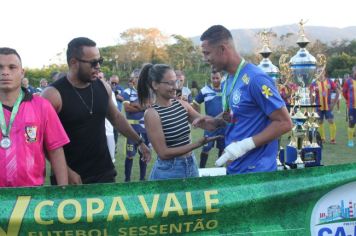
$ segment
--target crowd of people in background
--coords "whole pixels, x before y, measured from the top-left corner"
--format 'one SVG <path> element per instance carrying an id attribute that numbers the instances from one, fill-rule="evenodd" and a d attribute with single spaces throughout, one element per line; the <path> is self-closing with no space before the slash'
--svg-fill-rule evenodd
<path id="1" fill-rule="evenodd" d="M 272 171 L 276 170 L 276 157 L 278 150 L 278 138 L 292 129 L 292 124 L 288 110 L 293 102 L 293 95 L 298 88 L 295 84 L 280 77 L 277 83 L 253 64 L 244 60 L 235 49 L 231 33 L 223 26 L 217 25 L 209 28 L 201 36 L 201 45 L 204 58 L 212 67 L 209 83 L 201 88 L 195 80 L 189 88 L 184 70 L 175 69 L 165 64 L 146 64 L 131 73 L 126 86 L 121 83 L 118 75 L 113 74 L 108 79 L 100 69 L 103 60 L 94 40 L 82 37 L 73 39 L 68 43 L 67 54 L 68 72 L 54 72 L 49 80 L 42 78 L 37 88 L 31 85 L 23 70 L 20 55 L 12 48 L 0 48 L 0 121 L 1 125 L 0 148 L 0 156 L 9 158 L 0 158 L 0 166 L 5 168 L 0 173 L 0 187 L 37 186 L 44 184 L 45 163 L 46 157 L 51 163 L 51 185 L 103 183 L 114 183 L 117 173 L 114 165 L 118 149 L 123 147 L 117 147 L 119 135 L 123 135 L 125 139 L 124 153 L 125 159 L 124 182 L 130 182 L 134 159 L 138 159 L 140 180 L 150 180 L 197 177 L 199 168 L 206 168 L 210 150 L 215 146 L 218 150 L 218 156 L 214 157 L 217 166 L 226 165 L 227 174 L 235 174 Z M 329 122 L 330 136 L 329 143 L 336 144 L 336 126 L 333 113 L 335 108 L 340 112 L 340 100 L 343 95 L 347 104 L 348 132 L 348 147 L 354 147 L 354 128 L 356 121 L 356 65 L 352 70 L 352 75 L 344 80 L 331 80 L 324 72 L 320 72 L 320 78 L 312 83 L 310 87 L 312 103 L 317 105 L 321 138 L 325 143 L 324 118 Z M 204 135 L 194 143 L 191 138 L 192 126 L 204 129 Z M 148 177 L 146 171 L 153 149 L 157 155 L 152 170 Z M 199 165 L 193 152 L 198 147 L 202 147 Z M 204 103 L 204 113 L 199 106 Z M 26 178 L 27 174 L 34 178 Z"/>

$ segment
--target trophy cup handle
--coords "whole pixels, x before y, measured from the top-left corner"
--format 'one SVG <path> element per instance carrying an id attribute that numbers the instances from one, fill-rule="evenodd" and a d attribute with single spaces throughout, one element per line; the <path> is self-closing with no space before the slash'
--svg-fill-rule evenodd
<path id="1" fill-rule="evenodd" d="M 315 80 L 320 80 L 320 78 L 324 73 L 326 69 L 327 59 L 326 61 L 326 56 L 323 54 L 317 54 L 317 59 L 316 66 L 317 64 L 317 69 L 314 76 Z"/>
<path id="2" fill-rule="evenodd" d="M 281 77 L 282 77 L 286 80 L 282 83 L 282 85 L 286 85 L 291 81 L 292 73 L 290 66 L 289 60 L 286 59 L 289 59 L 289 54 L 282 54 L 279 60 L 279 64 Z"/>

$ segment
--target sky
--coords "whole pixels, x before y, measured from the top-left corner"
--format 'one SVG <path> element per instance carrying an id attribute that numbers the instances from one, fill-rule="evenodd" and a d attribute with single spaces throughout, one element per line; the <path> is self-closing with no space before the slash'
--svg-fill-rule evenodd
<path id="1" fill-rule="evenodd" d="M 302 19 L 307 21 L 306 26 L 325 26 L 342 28 L 350 26 L 356 26 L 356 1 L 348 0 L 329 1 L 325 2 L 312 0 L 285 1 L 279 0 L 249 0 L 245 1 L 229 0 L 0 0 L 0 47 L 11 47 L 16 49 L 22 58 L 24 68 L 41 68 L 47 65 L 58 62 L 58 53 L 65 52 L 66 46 L 71 39 L 82 36 L 88 37 L 96 41 L 98 47 L 102 47 L 117 44 L 121 33 L 130 28 L 138 27 L 143 28 L 157 27 L 165 35 L 179 34 L 185 37 L 199 36 L 212 25 L 221 24 L 229 29 L 260 28 L 271 29 L 275 26 L 297 24 Z"/>

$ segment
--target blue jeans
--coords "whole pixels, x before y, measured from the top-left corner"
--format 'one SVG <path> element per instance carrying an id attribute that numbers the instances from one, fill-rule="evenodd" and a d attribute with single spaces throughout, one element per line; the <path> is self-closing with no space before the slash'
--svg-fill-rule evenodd
<path id="1" fill-rule="evenodd" d="M 194 177 L 198 177 L 199 175 L 198 169 L 195 158 L 194 154 L 191 155 L 187 157 L 177 157 L 167 160 L 163 160 L 158 157 L 153 167 L 150 175 L 149 180 L 172 179 L 176 179 Z"/>

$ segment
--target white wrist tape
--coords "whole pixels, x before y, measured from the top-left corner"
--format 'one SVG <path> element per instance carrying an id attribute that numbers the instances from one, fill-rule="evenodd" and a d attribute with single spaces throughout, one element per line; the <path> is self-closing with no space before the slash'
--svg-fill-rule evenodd
<path id="1" fill-rule="evenodd" d="M 215 164 L 218 166 L 221 166 L 230 160 L 232 161 L 242 156 L 249 151 L 255 148 L 256 147 L 252 137 L 249 137 L 238 142 L 234 142 L 228 145 L 225 149 L 225 153 L 217 160 Z"/>
<path id="2" fill-rule="evenodd" d="M 233 158 L 233 155 L 231 153 L 227 152 L 225 152 L 220 158 L 216 160 L 215 165 L 218 166 L 223 166 L 226 162 L 232 158 Z"/>

